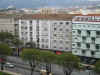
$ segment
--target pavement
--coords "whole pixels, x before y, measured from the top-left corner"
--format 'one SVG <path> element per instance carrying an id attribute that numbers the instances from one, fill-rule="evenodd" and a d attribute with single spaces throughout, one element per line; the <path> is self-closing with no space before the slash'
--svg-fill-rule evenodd
<path id="1" fill-rule="evenodd" d="M 3 70 L 3 72 L 13 75 L 23 75 L 18 73 L 17 73 L 6 70 Z"/>

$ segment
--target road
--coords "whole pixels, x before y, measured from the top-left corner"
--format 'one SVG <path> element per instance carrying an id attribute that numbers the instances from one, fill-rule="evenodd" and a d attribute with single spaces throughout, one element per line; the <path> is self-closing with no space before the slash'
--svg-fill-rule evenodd
<path id="1" fill-rule="evenodd" d="M 19 73 L 23 75 L 30 75 L 30 67 L 28 63 L 22 60 L 18 57 L 8 57 L 8 61 L 15 64 L 17 66 L 14 68 L 7 68 L 7 70 L 14 72 Z M 61 67 L 54 64 L 52 64 L 52 71 L 54 75 L 64 75 L 63 71 Z M 75 71 L 71 74 L 74 75 L 97 75 L 92 72 L 87 71 L 83 71 L 79 72 Z M 35 75 L 40 75 L 39 71 L 38 73 L 38 68 L 34 74 Z"/>

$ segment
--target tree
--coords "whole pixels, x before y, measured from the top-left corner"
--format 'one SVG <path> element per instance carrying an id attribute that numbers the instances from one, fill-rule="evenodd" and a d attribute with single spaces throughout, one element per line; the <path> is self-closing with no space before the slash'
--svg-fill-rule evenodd
<path id="1" fill-rule="evenodd" d="M 4 64 L 6 60 L 6 57 L 10 55 L 11 55 L 12 51 L 10 47 L 8 45 L 4 44 L 0 44 L 0 57 L 1 69 L 2 71 L 4 68 Z"/>
<path id="2" fill-rule="evenodd" d="M 20 50 L 23 46 L 23 42 L 15 37 L 12 41 L 12 45 L 13 44 L 16 49 L 17 47 L 17 56 L 19 56 L 20 52 Z"/>
<path id="3" fill-rule="evenodd" d="M 6 32 L 0 32 L 0 42 L 7 43 L 10 41 L 11 41 L 11 39 L 15 36 L 10 33 Z"/>
<path id="4" fill-rule="evenodd" d="M 40 52 L 41 62 L 46 63 L 46 65 L 47 75 L 49 75 L 49 74 L 51 71 L 51 63 L 54 63 L 55 61 L 55 57 L 56 57 L 54 53 L 49 51 L 42 51 Z"/>
<path id="5" fill-rule="evenodd" d="M 95 72 L 100 73 L 100 60 L 98 61 L 97 61 L 94 68 Z"/>
<path id="6" fill-rule="evenodd" d="M 27 42 L 25 46 L 27 48 L 36 48 L 36 43 L 34 42 Z"/>
<path id="7" fill-rule="evenodd" d="M 39 62 L 40 58 L 40 52 L 38 50 L 32 49 L 26 49 L 24 50 L 23 50 L 21 54 L 21 58 L 26 61 L 28 61 L 31 69 L 31 75 L 33 75 L 33 73 L 35 70 L 35 69 Z"/>
<path id="8" fill-rule="evenodd" d="M 64 53 L 60 55 L 57 55 L 57 62 L 56 63 L 61 66 L 63 66 L 63 68 L 65 75 L 71 75 L 71 73 L 72 73 L 74 69 L 78 69 L 79 68 L 79 64 L 80 60 L 78 57 L 73 55 L 74 54 L 68 53 Z"/>

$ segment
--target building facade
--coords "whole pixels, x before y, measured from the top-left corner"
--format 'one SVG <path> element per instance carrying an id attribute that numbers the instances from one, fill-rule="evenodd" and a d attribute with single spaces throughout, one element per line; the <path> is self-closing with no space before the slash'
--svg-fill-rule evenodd
<path id="1" fill-rule="evenodd" d="M 72 26 L 72 53 L 76 55 L 81 56 L 95 58 L 100 58 L 100 15 L 84 15 L 86 16 L 80 15 L 82 16 L 78 16 L 74 17 L 72 23 L 73 23 Z"/>
<path id="2" fill-rule="evenodd" d="M 25 15 L 23 18 L 21 17 L 18 22 L 19 24 L 19 38 L 25 42 L 25 43 L 30 42 L 35 42 L 37 47 L 42 49 L 46 49 L 61 51 L 71 51 L 71 38 L 72 26 L 71 28 L 72 24 L 72 15 L 47 15 L 43 14 L 45 15 L 41 15 L 37 14 L 39 15 L 32 15 L 31 18 L 27 18 L 27 16 L 25 19 Z"/>
<path id="3" fill-rule="evenodd" d="M 10 16 L 6 15 L 0 15 L 0 32 L 9 32 L 13 34 L 15 34 L 15 25 L 14 18 Z"/>

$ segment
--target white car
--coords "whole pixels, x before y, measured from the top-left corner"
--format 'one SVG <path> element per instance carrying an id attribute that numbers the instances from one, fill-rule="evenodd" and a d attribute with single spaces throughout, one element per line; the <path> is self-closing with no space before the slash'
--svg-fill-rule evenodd
<path id="1" fill-rule="evenodd" d="M 5 63 L 5 67 L 14 68 L 16 66 L 14 64 L 7 62 Z"/>

